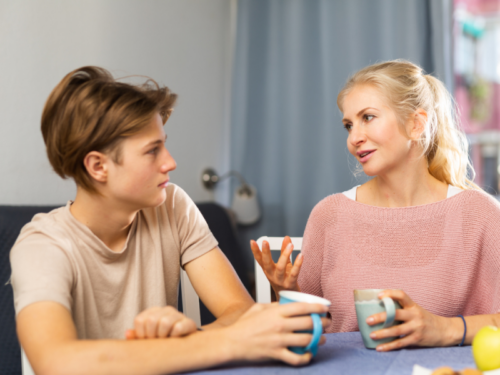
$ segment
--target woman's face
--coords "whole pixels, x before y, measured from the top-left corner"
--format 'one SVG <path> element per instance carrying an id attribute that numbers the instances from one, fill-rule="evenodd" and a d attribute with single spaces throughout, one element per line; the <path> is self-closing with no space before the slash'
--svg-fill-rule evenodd
<path id="1" fill-rule="evenodd" d="M 167 186 L 169 179 L 168 173 L 176 168 L 176 162 L 165 147 L 166 136 L 164 132 L 162 119 L 157 113 L 148 125 L 140 132 L 123 140 L 121 146 L 121 159 L 120 163 L 109 162 L 107 192 L 116 200 L 133 209 L 138 209 L 157 206 L 163 203 L 166 197 L 165 187 Z"/>
<path id="2" fill-rule="evenodd" d="M 405 164 L 409 160 L 412 142 L 398 123 L 396 114 L 388 105 L 378 89 L 371 85 L 357 85 L 345 96 L 343 104 L 343 123 L 348 132 L 347 145 L 349 151 L 361 164 L 365 173 L 370 176 L 381 175 L 397 169 Z"/>

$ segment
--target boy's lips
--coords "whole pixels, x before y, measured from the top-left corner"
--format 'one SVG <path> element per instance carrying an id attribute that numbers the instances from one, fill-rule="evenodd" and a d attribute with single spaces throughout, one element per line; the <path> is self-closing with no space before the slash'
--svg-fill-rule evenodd
<path id="1" fill-rule="evenodd" d="M 158 187 L 164 188 L 168 185 L 169 181 L 170 180 L 167 180 L 163 182 L 158 185 Z"/>

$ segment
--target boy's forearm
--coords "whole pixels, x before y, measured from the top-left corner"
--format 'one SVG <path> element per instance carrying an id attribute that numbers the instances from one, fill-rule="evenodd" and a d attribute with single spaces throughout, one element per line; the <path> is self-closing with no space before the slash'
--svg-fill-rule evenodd
<path id="1" fill-rule="evenodd" d="M 143 374 L 147 375 L 166 374 L 188 371 L 211 367 L 237 359 L 233 345 L 229 341 L 229 337 L 224 330 L 215 330 L 207 332 L 197 332 L 182 338 L 131 340 L 77 340 L 55 344 L 51 348 L 47 348 L 37 373 L 42 375 L 75 374 L 91 374 L 95 375 L 106 374 Z"/>
<path id="2" fill-rule="evenodd" d="M 203 330 L 209 330 L 215 328 L 220 328 L 228 326 L 232 324 L 240 318 L 248 309 L 254 305 L 253 299 L 251 302 L 247 302 L 233 305 L 224 311 L 222 315 L 213 322 L 209 324 L 203 326 Z"/>

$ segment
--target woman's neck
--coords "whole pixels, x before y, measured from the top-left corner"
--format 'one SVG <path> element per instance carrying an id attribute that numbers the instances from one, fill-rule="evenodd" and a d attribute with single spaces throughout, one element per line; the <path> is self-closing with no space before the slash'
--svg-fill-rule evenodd
<path id="1" fill-rule="evenodd" d="M 356 200 L 361 203 L 381 207 L 404 207 L 415 206 L 433 203 L 447 198 L 448 185 L 438 180 L 430 174 L 425 163 L 417 168 L 402 168 L 396 171 L 379 175 L 358 188 Z"/>
<path id="2" fill-rule="evenodd" d="M 78 221 L 86 226 L 105 244 L 113 251 L 118 252 L 122 250 L 126 242 L 129 230 L 138 210 L 128 209 L 122 204 L 115 202 L 104 196 L 90 193 L 78 186 L 76 198 L 70 208 L 70 212 Z"/>

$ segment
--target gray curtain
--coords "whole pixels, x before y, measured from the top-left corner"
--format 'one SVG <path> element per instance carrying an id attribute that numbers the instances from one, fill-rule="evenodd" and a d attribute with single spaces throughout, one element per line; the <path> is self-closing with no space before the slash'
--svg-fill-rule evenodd
<path id="1" fill-rule="evenodd" d="M 364 181 L 366 177 L 353 175 L 356 166 L 346 147 L 347 134 L 341 123 L 341 115 L 336 104 L 336 97 L 349 75 L 367 65 L 385 60 L 401 58 L 411 60 L 442 79 L 451 90 L 452 82 L 451 59 L 451 0 L 239 0 L 234 74 L 232 94 L 231 155 L 232 169 L 241 172 L 247 180 L 257 188 L 263 212 L 262 220 L 252 227 L 240 229 L 247 250 L 247 239 L 265 236 L 302 236 L 310 211 L 321 199 L 331 194 L 344 191 Z"/>

